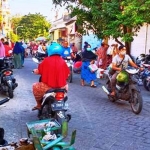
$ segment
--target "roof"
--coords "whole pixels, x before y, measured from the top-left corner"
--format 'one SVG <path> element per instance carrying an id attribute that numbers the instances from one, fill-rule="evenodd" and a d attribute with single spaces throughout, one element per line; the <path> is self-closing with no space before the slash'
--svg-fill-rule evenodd
<path id="1" fill-rule="evenodd" d="M 58 24 L 57 26 L 53 27 L 48 31 L 51 32 L 57 29 L 59 29 L 66 28 L 65 24 Z"/>
<path id="2" fill-rule="evenodd" d="M 73 17 L 64 24 L 67 24 L 71 23 L 77 20 L 77 16 L 75 16 Z"/>

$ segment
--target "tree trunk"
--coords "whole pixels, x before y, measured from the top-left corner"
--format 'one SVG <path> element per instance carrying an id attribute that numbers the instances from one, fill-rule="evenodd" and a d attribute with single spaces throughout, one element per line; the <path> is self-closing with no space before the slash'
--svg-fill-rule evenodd
<path id="1" fill-rule="evenodd" d="M 130 55 L 131 43 L 132 42 L 125 42 L 126 51 L 128 55 Z"/>

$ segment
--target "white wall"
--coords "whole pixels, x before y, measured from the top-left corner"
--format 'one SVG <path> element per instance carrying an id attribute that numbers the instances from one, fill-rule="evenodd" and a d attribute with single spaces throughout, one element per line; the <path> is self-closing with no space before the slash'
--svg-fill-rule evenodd
<path id="1" fill-rule="evenodd" d="M 141 53 L 147 54 L 149 53 L 150 45 L 150 25 L 147 27 L 146 23 L 143 27 L 142 26 L 139 32 L 138 31 L 138 36 L 136 36 L 135 35 L 134 40 L 131 45 L 131 55 L 133 55 L 135 57 L 139 56 Z M 146 37 L 147 35 L 147 39 L 146 41 Z"/>
<path id="2" fill-rule="evenodd" d="M 102 41 L 103 40 L 98 39 L 94 34 L 91 34 L 87 35 L 83 35 L 82 40 L 82 49 L 84 47 L 84 43 L 85 41 L 89 43 L 91 46 L 91 48 L 100 47 L 100 45 Z"/>

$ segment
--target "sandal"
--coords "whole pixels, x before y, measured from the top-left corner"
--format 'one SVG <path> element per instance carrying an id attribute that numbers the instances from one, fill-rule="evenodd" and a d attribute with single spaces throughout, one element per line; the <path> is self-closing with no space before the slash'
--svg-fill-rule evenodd
<path id="1" fill-rule="evenodd" d="M 113 91 L 112 93 L 108 94 L 108 96 L 113 97 L 117 96 L 116 95 Z"/>
<path id="2" fill-rule="evenodd" d="M 98 87 L 96 85 L 91 85 L 90 87 L 94 88 Z"/>
<path id="3" fill-rule="evenodd" d="M 40 110 L 41 108 L 36 106 L 32 108 L 32 111 L 36 110 Z"/>

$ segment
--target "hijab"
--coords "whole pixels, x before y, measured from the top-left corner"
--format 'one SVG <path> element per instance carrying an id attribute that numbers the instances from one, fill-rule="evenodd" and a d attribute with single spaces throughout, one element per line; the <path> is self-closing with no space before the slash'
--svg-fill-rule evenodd
<path id="1" fill-rule="evenodd" d="M 3 44 L 0 40 L 0 57 L 5 57 L 5 49 Z"/>
<path id="2" fill-rule="evenodd" d="M 23 48 L 20 42 L 16 42 L 16 43 L 14 47 L 13 52 L 14 54 L 18 54 L 23 52 Z"/>

